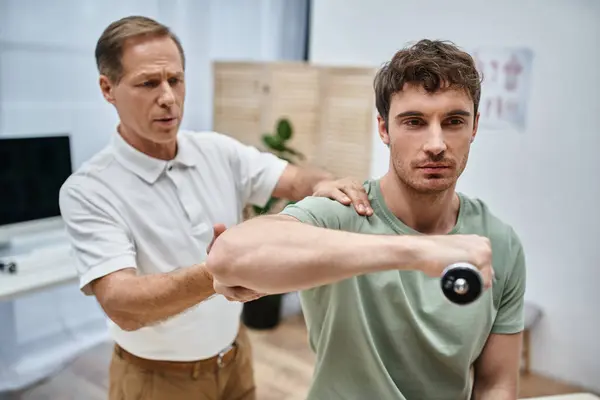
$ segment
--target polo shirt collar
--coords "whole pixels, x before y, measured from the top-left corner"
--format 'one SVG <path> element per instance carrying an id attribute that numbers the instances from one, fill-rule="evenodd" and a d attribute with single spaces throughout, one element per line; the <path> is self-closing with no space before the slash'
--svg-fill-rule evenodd
<path id="1" fill-rule="evenodd" d="M 116 158 L 123 166 L 149 183 L 154 183 L 159 177 L 170 165 L 175 166 L 194 167 L 197 161 L 197 157 L 194 153 L 193 148 L 187 141 L 189 140 L 184 136 L 178 133 L 177 140 L 177 154 L 173 160 L 163 160 L 152 157 L 136 149 L 124 140 L 117 131 L 112 135 L 111 144 Z"/>

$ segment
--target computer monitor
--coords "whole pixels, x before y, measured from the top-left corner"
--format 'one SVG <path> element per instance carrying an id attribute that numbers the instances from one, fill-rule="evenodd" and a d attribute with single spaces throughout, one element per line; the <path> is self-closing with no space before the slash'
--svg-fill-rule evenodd
<path id="1" fill-rule="evenodd" d="M 11 229 L 12 233 L 8 232 L 9 228 L 37 225 L 41 222 L 55 222 L 60 219 L 60 213 L 58 200 L 60 187 L 72 173 L 72 165 L 70 139 L 67 134 L 58 134 L 30 137 L 0 137 L 0 247 L 10 241 L 10 235 L 14 235 L 15 229 Z"/>

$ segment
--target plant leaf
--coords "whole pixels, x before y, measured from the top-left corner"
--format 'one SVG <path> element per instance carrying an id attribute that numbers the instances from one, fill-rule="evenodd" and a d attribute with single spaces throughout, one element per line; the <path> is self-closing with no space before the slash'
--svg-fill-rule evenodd
<path id="1" fill-rule="evenodd" d="M 280 119 L 277 125 L 277 136 L 284 141 L 291 139 L 293 132 L 290 122 L 286 119 Z"/>
<path id="2" fill-rule="evenodd" d="M 292 160 L 292 159 L 282 155 L 278 155 L 279 158 L 286 161 L 291 164 L 295 164 L 294 160 Z"/>
<path id="3" fill-rule="evenodd" d="M 280 152 L 284 150 L 285 148 L 283 142 L 279 136 L 275 136 L 266 134 L 262 136 L 262 140 L 265 145 L 272 150 Z"/>
<path id="4" fill-rule="evenodd" d="M 255 205 L 253 205 L 253 209 L 255 213 L 259 215 L 268 213 L 271 209 L 276 203 L 279 199 L 275 197 L 271 197 L 267 202 L 264 207 L 259 207 Z"/>
<path id="5" fill-rule="evenodd" d="M 305 158 L 304 154 L 298 151 L 288 147 L 284 146 L 282 152 L 286 152 L 291 154 L 301 159 L 305 159 Z"/>

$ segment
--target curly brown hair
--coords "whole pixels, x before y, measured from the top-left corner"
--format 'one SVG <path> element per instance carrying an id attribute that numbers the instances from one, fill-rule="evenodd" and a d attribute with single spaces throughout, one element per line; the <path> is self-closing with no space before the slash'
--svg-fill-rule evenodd
<path id="1" fill-rule="evenodd" d="M 474 59 L 467 53 L 461 50 L 453 42 L 424 39 L 409 47 L 398 51 L 377 73 L 374 80 L 374 86 L 377 111 L 384 120 L 387 126 L 391 100 L 392 95 L 402 90 L 405 84 L 417 84 L 422 86 L 427 92 L 432 93 L 448 88 L 459 88 L 467 91 L 474 103 L 475 116 L 477 114 L 481 93 L 481 84 L 482 78 L 476 68 Z"/>

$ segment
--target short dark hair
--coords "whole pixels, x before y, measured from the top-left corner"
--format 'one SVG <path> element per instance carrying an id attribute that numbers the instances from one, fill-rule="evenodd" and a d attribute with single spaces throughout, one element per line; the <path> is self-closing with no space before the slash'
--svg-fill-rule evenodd
<path id="1" fill-rule="evenodd" d="M 169 37 L 174 41 L 178 48 L 182 60 L 182 64 L 185 69 L 185 56 L 183 48 L 179 39 L 168 27 L 150 18 L 141 16 L 129 16 L 113 22 L 104 30 L 97 43 L 95 53 L 97 67 L 100 74 L 106 75 L 112 82 L 118 83 L 122 77 L 123 72 L 122 63 L 122 53 L 124 44 L 128 39 L 146 36 L 151 37 Z"/>
<path id="2" fill-rule="evenodd" d="M 460 88 L 465 90 L 473 100 L 475 113 L 477 115 L 481 94 L 481 76 L 477 71 L 474 59 L 467 53 L 458 48 L 453 42 L 423 39 L 411 46 L 396 52 L 392 59 L 383 66 L 377 73 L 374 80 L 374 87 L 377 111 L 387 124 L 388 117 L 392 95 L 402 90 L 405 84 L 414 84 L 422 86 L 426 91 L 433 93 L 446 88 Z"/>

